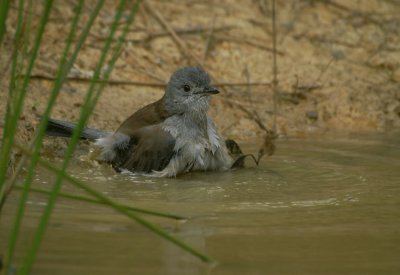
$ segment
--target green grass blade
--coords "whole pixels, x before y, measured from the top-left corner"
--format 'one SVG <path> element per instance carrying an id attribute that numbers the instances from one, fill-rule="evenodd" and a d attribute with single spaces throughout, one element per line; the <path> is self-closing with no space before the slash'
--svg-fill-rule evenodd
<path id="1" fill-rule="evenodd" d="M 109 63 L 108 69 L 106 71 L 103 76 L 103 80 L 108 80 L 108 79 L 117 60 L 122 51 L 122 47 L 123 47 L 126 36 L 128 34 L 129 28 L 132 23 L 134 19 L 134 17 L 138 11 L 141 1 L 139 0 L 133 5 L 131 12 L 129 15 L 121 36 L 119 38 L 113 54 Z M 92 102 L 92 107 L 91 112 L 92 112 L 101 93 L 101 91 L 105 86 L 106 85 L 106 81 L 105 81 L 99 84 L 99 90 L 100 92 L 97 92 Z"/>
<path id="2" fill-rule="evenodd" d="M 88 117 L 91 110 L 93 110 L 94 106 L 102 91 L 105 85 L 101 85 L 97 90 L 94 85 L 95 81 L 99 80 L 100 72 L 103 65 L 105 61 L 105 53 L 103 58 L 101 58 L 94 77 L 92 85 L 90 89 L 86 100 L 87 104 L 85 109 L 90 111 L 85 112 L 85 110 L 81 116 L 82 127 L 78 127 L 78 131 L 74 135 L 79 138 L 79 128 L 83 128 L 84 122 Z M 25 264 L 21 270 L 22 274 L 23 273 L 29 272 L 35 256 L 38 247 L 40 243 L 40 239 L 41 239 L 40 235 L 43 236 L 48 220 L 50 216 L 52 207 L 47 207 L 47 215 L 45 210 L 43 217 L 47 216 L 47 221 L 43 224 L 41 220 L 42 227 L 40 226 L 38 227 L 37 236 L 39 236 L 39 239 L 36 238 L 28 256 L 26 259 Z M 111 72 L 111 69 L 115 62 L 119 54 L 121 49 L 121 45 L 118 45 L 111 60 L 111 64 L 109 68 L 104 75 L 104 78 L 108 78 Z M 190 252 L 191 250 L 193 250 L 191 253 L 194 255 L 205 261 L 210 261 L 207 257 L 202 255 L 183 243 L 179 245 L 179 240 L 176 240 L 176 244 Z M 56 183 L 50 196 L 55 196 L 53 198 L 49 197 L 49 201 L 53 201 L 53 207 L 56 200 L 57 194 L 60 190 Z M 72 67 L 73 62 L 74 58 L 70 58 L 71 62 L 69 62 L 64 71 L 64 78 L 69 70 L 68 68 Z M 145 225 L 149 223 L 145 221 L 140 222 L 140 217 L 136 221 L 144 225 L 155 232 L 158 231 L 151 228 L 152 224 Z M 69 149 L 72 146 L 71 152 L 71 156 L 78 139 L 76 138 L 76 142 L 72 138 Z M 131 17 L 133 22 L 133 16 L 137 9 L 139 2 L 137 2 L 134 7 L 133 12 Z M 90 191 L 91 190 L 84 186 L 80 186 L 87 192 L 93 194 L 93 189 L 91 193 Z M 110 43 L 106 43 L 105 49 L 110 48 L 111 38 Z M 47 118 L 43 118 L 44 126 L 47 122 Z M 164 236 L 165 238 L 170 240 L 170 241 L 174 242 L 170 237 Z M 111 33 L 115 32 L 117 23 L 111 32 Z M 64 176 L 61 176 L 60 182 L 59 186 L 61 186 L 61 182 Z M 57 80 L 63 78 L 63 77 L 57 77 Z M 35 242 L 38 244 L 35 249 Z M 66 168 L 67 164 L 64 169 L 64 174 Z M 41 141 L 36 143 L 41 144 Z M 38 131 L 39 135 L 40 137 L 40 131 Z M 31 168 L 30 171 L 34 171 Z M 29 193 L 29 188 L 27 188 L 27 189 Z M 130 211 L 127 208 L 126 211 Z M 119 17 L 122 15 L 120 13 Z M 31 257 L 31 260 L 28 258 Z M 63 171 L 59 171 L 60 173 Z M 120 40 L 123 41 L 123 39 Z M 23 187 L 26 188 L 26 186 Z"/>
<path id="3" fill-rule="evenodd" d="M 66 68 L 67 59 L 72 43 L 73 38 L 74 38 L 81 13 L 84 1 L 85 0 L 80 0 L 74 11 L 75 11 L 75 15 L 72 21 L 71 28 L 68 36 L 66 40 L 66 44 L 64 52 L 61 57 L 56 76 L 56 80 L 54 83 L 54 87 L 50 93 L 50 97 L 46 105 L 46 109 L 42 115 L 42 118 L 37 128 L 36 133 L 34 140 L 32 144 L 33 156 L 38 155 L 42 144 L 43 139 L 49 116 L 56 100 L 59 94 L 63 81 L 63 76 L 65 77 L 70 68 L 67 66 Z M 15 173 L 14 171 L 14 177 L 10 179 L 9 183 L 6 189 L 6 193 L 7 192 L 3 198 L 0 197 L 0 211 L 6 200 L 7 193 L 9 193 L 15 183 L 17 178 L 15 175 L 21 169 L 17 169 Z M 28 171 L 32 171 L 36 165 L 35 157 L 32 156 Z M 29 189 L 29 179 L 32 175 L 28 173 L 25 186 Z M 24 165 L 26 159 L 24 158 L 20 160 L 19 166 Z M 79 48 L 73 53 L 77 53 L 81 47 L 76 47 Z M 74 54 L 75 58 L 70 58 L 74 61 L 77 55 L 78 54 Z M 72 66 L 72 62 L 68 62 L 68 65 Z M 22 198 L 26 197 L 26 194 L 23 194 Z M 30 6 L 32 1 L 30 0 Z M 87 37 L 87 33 L 85 37 Z"/>
<path id="4" fill-rule="evenodd" d="M 7 130 L 8 131 L 5 142 L 1 145 L 3 145 L 0 158 L 0 162 L 4 165 L 0 165 L 0 182 L 3 182 L 3 186 L 2 190 L 4 190 L 4 183 L 6 175 L 7 169 L 7 163 L 6 166 L 3 162 L 8 163 L 10 156 L 19 117 L 22 110 L 27 89 L 30 79 L 30 75 L 34 65 L 44 32 L 49 17 L 53 2 L 53 0 L 48 0 L 45 5 L 43 15 L 40 21 L 39 26 L 33 46 L 27 69 L 25 75 L 22 86 L 18 91 L 18 97 L 15 105 L 10 108 L 12 115 L 8 118 L 10 123 Z M 19 232 L 11 232 L 11 238 L 16 238 Z M 6 260 L 6 271 L 10 265 L 9 257 L 7 257 Z M 23 9 L 23 4 L 18 8 Z M 10 249 L 7 255 L 10 256 Z M 13 96 L 17 96 L 16 94 L 10 94 Z M 18 58 L 15 55 L 14 58 Z"/>
<path id="5" fill-rule="evenodd" d="M 1 43 L 6 30 L 6 22 L 10 4 L 11 1 L 9 0 L 0 0 L 0 43 Z"/>
<path id="6" fill-rule="evenodd" d="M 33 0 L 29 0 L 27 8 L 29 11 L 25 17 L 22 29 L 24 30 L 22 36 L 21 40 L 22 48 L 21 53 L 19 54 L 17 59 L 15 59 L 18 67 L 16 71 L 17 74 L 23 71 L 24 62 L 27 58 L 29 50 L 30 41 L 29 37 L 31 33 L 32 20 L 33 16 L 33 6 L 32 4 Z M 0 213 L 8 195 L 11 190 L 12 180 L 8 179 L 3 186 L 2 194 L 4 194 L 0 196 Z M 16 102 L 18 98 L 18 93 L 13 98 L 12 94 L 13 90 L 11 88 L 8 102 L 9 106 L 7 107 L 15 106 Z M 17 92 L 20 87 L 20 81 L 16 81 L 15 86 L 15 90 L 16 88 Z M 12 107 L 7 109 L 7 111 L 13 110 Z"/>
<path id="7" fill-rule="evenodd" d="M 39 158 L 38 163 L 48 170 L 53 172 L 61 176 L 66 179 L 75 186 L 85 191 L 97 199 L 103 202 L 116 211 L 130 218 L 135 221 L 144 226 L 151 231 L 163 238 L 171 242 L 194 256 L 205 262 L 213 262 L 212 259 L 191 247 L 187 244 L 176 238 L 170 235 L 166 232 L 160 228 L 133 214 L 129 211 L 113 201 L 101 193 L 93 189 L 82 182 L 72 177 L 65 172 L 53 166 L 49 162 Z M 16 147 L 24 154 L 30 156 L 31 154 L 28 150 L 21 146 L 16 144 Z"/>
<path id="8" fill-rule="evenodd" d="M 77 7 L 77 12 L 73 22 L 69 36 L 67 40 L 67 44 L 58 71 L 58 76 L 53 89 L 45 112 L 42 121 L 39 126 L 34 148 L 33 152 L 35 153 L 32 157 L 24 187 L 25 188 L 20 202 L 14 227 L 12 233 L 12 237 L 10 238 L 8 255 L 11 255 L 7 259 L 11 260 L 13 255 L 16 241 L 23 215 L 35 166 L 37 162 L 34 156 L 38 157 L 46 126 L 49 115 L 63 83 L 79 52 L 90 31 L 92 25 L 100 10 L 104 3 L 104 0 L 100 0 L 97 4 L 94 9 L 75 48 L 75 50 L 66 66 L 65 64 L 65 60 L 68 53 L 73 36 L 76 31 L 76 28 L 81 7 L 84 1 L 80 1 Z"/>
<path id="9" fill-rule="evenodd" d="M 16 80 L 16 75 L 18 54 L 18 50 L 21 38 L 21 33 L 23 18 L 23 14 L 24 0 L 19 0 L 19 8 L 17 18 L 17 24 L 16 31 L 14 39 L 14 46 L 12 63 L 9 90 L 9 95 L 7 101 L 7 109 L 6 111 L 2 142 L 0 150 L 0 199 L 3 199 L 6 184 L 5 177 L 7 170 L 10 157 L 8 153 L 5 148 L 11 145 L 12 140 L 10 136 L 11 126 L 11 121 L 13 114 L 13 104 L 11 103 L 14 96 L 14 92 Z"/>
<path id="10" fill-rule="evenodd" d="M 36 136 L 31 162 L 29 166 L 23 192 L 20 200 L 14 225 L 8 247 L 7 259 L 6 263 L 10 263 L 13 257 L 16 242 L 24 211 L 27 198 L 28 198 L 29 190 L 32 180 L 34 170 L 37 162 L 36 158 L 39 156 L 39 152 L 44 135 L 49 115 L 63 83 L 70 69 L 74 63 L 78 54 L 88 35 L 92 26 L 104 3 L 104 0 L 100 0 L 94 8 L 84 29 L 79 39 L 72 55 L 67 64 L 66 63 L 66 59 L 72 43 L 73 37 L 76 31 L 77 25 L 84 1 L 80 1 L 77 8 L 66 43 L 66 47 L 58 69 L 57 78 L 52 91 L 45 111 Z"/>
<path id="11" fill-rule="evenodd" d="M 52 5 L 53 0 L 47 0 L 44 10 L 43 15 L 40 21 L 39 27 L 32 50 L 31 55 L 29 59 L 28 65 L 22 85 L 21 89 L 18 92 L 18 98 L 15 106 L 12 106 L 12 115 L 8 118 L 10 119 L 7 130 L 8 132 L 3 141 L 1 154 L 0 157 L 0 180 L 3 184 L 2 189 L 4 192 L 4 183 L 6 176 L 8 160 L 10 159 L 11 151 L 18 122 L 19 117 L 22 110 L 27 89 L 30 79 L 31 72 L 33 68 L 42 39 L 45 27 L 47 23 Z"/>
<path id="12" fill-rule="evenodd" d="M 51 195 L 49 197 L 47 205 L 42 215 L 31 246 L 21 269 L 22 274 L 29 273 L 42 240 L 45 232 L 59 192 L 61 188 L 63 178 L 61 174 L 58 174 L 55 181 Z M 86 121 L 89 116 L 90 107 L 90 103 L 96 83 L 93 81 L 87 94 L 77 126 L 73 134 L 64 156 L 64 160 L 61 166 L 61 171 L 65 172 L 73 155 L 73 153 L 79 140 L 80 133 L 82 130 Z M 112 25 L 110 33 L 103 50 L 98 64 L 94 74 L 94 79 L 98 79 L 104 64 L 113 38 L 115 33 L 125 5 L 126 0 L 121 0 L 117 10 L 116 17 Z"/>
<path id="13" fill-rule="evenodd" d="M 31 43 L 31 39 L 30 39 L 32 31 L 33 6 L 33 0 L 28 0 L 27 9 L 26 7 L 27 12 L 25 12 L 24 20 L 22 28 L 22 36 L 18 47 L 22 47 L 21 53 L 19 55 L 17 62 L 18 62 L 17 75 L 18 76 L 16 80 L 15 88 L 17 92 L 15 96 L 10 99 L 14 99 L 14 107 L 19 100 L 20 96 L 25 96 L 20 93 L 23 83 L 23 78 L 19 77 L 23 72 L 24 65 L 25 61 L 29 58 L 29 50 Z"/>
<path id="14" fill-rule="evenodd" d="M 187 220 L 188 218 L 181 216 L 173 214 L 159 212 L 136 207 L 129 206 L 127 205 L 119 204 L 120 207 L 124 208 L 129 211 L 133 211 L 139 213 L 151 215 L 165 218 L 169 218 L 177 220 Z M 89 198 L 85 196 L 76 195 L 71 193 L 59 192 L 58 196 L 63 198 L 68 199 L 85 202 L 95 204 L 107 206 L 109 205 L 103 201 Z M 31 192 L 49 195 L 51 194 L 51 192 L 47 190 L 35 188 L 31 188 L 30 190 Z M 18 190 L 23 190 L 23 186 L 19 186 L 17 185 L 13 187 Z M 69 181 L 72 177 L 67 174 L 66 173 L 65 179 Z"/>

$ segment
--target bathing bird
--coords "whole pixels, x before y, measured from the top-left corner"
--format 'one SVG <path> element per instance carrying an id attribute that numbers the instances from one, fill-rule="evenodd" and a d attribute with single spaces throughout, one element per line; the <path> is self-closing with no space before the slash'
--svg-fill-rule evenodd
<path id="1" fill-rule="evenodd" d="M 81 138 L 95 141 L 94 145 L 100 149 L 99 160 L 110 164 L 118 171 L 127 170 L 134 173 L 145 174 L 158 177 L 172 177 L 191 171 L 224 171 L 236 166 L 243 166 L 243 161 L 235 161 L 243 155 L 238 145 L 232 140 L 225 141 L 219 134 L 213 121 L 208 114 L 210 97 L 220 92 L 211 84 L 209 75 L 202 69 L 197 67 L 184 67 L 173 73 L 166 87 L 165 92 L 162 98 L 136 111 L 121 124 L 114 133 L 108 133 L 97 129 L 85 128 L 81 134 Z M 72 123 L 50 118 L 47 129 L 47 135 L 70 137 L 76 125 Z M 229 150 L 228 147 L 236 150 Z"/>

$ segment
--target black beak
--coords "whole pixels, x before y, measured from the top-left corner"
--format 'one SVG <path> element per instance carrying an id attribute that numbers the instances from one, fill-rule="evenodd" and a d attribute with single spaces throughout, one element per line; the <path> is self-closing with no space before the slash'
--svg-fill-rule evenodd
<path id="1" fill-rule="evenodd" d="M 204 88 L 203 93 L 206 94 L 218 94 L 219 92 L 219 90 L 215 89 L 217 88 L 210 86 L 208 86 Z"/>

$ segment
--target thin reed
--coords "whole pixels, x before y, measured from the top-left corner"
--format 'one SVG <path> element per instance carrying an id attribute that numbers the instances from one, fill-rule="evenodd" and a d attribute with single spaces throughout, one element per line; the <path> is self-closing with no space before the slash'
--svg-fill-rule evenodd
<path id="1" fill-rule="evenodd" d="M 171 242 L 204 261 L 211 261 L 208 257 L 181 241 L 175 238 L 157 226 L 138 216 L 137 213 L 152 215 L 182 220 L 181 216 L 128 206 L 118 203 L 98 192 L 83 182 L 66 173 L 67 168 L 79 141 L 80 134 L 92 112 L 107 83 L 113 68 L 122 50 L 123 44 L 136 15 L 141 1 L 132 2 L 125 0 L 119 0 L 107 37 L 103 42 L 101 53 L 83 103 L 77 127 L 67 147 L 61 167 L 57 168 L 40 158 L 40 154 L 47 124 L 57 98 L 64 83 L 94 24 L 104 5 L 105 0 L 98 0 L 92 9 L 86 22 L 82 23 L 84 0 L 79 0 L 74 9 L 74 13 L 68 35 L 65 40 L 65 46 L 59 62 L 52 89 L 47 99 L 47 105 L 43 113 L 30 145 L 20 145 L 15 142 L 18 130 L 18 123 L 23 110 L 25 100 L 32 73 L 54 5 L 53 0 L 47 0 L 42 3 L 39 25 L 32 27 L 33 1 L 20 0 L 15 4 L 18 8 L 13 44 L 13 49 L 9 79 L 9 87 L 0 152 L 0 215 L 11 191 L 21 192 L 17 210 L 8 242 L 7 251 L 1 251 L 0 255 L 5 252 L 5 273 L 10 269 L 11 265 L 15 265 L 16 246 L 25 214 L 26 203 L 31 192 L 38 192 L 47 196 L 47 202 L 40 219 L 32 242 L 21 265 L 17 267 L 19 274 L 28 274 L 31 270 L 35 260 L 58 197 L 62 197 L 94 204 L 100 204 L 113 209 L 137 222 L 167 240 Z M 43 166 L 54 173 L 56 177 L 50 190 L 32 188 L 33 177 L 38 165 Z M 20 160 L 20 164 L 26 167 L 23 177 L 10 176 L 9 165 L 13 157 L 13 150 L 18 150 L 23 156 Z M 10 8 L 10 1 L 2 1 L 0 5 L 0 43 L 5 36 L 7 16 Z M 62 185 L 65 180 L 85 191 L 90 197 L 64 193 L 60 192 Z M 116 34 L 119 29 L 121 35 L 116 39 Z"/>

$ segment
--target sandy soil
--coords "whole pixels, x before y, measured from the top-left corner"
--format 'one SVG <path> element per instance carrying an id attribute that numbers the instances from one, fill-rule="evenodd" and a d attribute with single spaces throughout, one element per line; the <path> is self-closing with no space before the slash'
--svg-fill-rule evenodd
<path id="1" fill-rule="evenodd" d="M 244 110 L 255 111 L 267 127 L 272 127 L 273 117 L 277 115 L 277 132 L 283 136 L 303 136 L 340 131 L 389 131 L 400 127 L 400 16 L 400 2 L 392 0 L 347 1 L 343 0 L 327 1 L 281 1 L 277 0 L 278 68 L 279 92 L 276 114 L 273 107 L 273 92 L 269 85 L 225 86 L 222 93 L 214 97 L 210 112 L 224 136 L 243 140 L 260 136 L 264 132 Z M 166 31 L 154 14 L 159 13 L 177 32 L 185 46 L 204 66 L 216 83 L 255 83 L 272 81 L 272 31 L 270 1 L 243 0 L 201 1 L 150 1 L 152 10 L 142 6 L 111 77 L 114 81 L 133 81 L 159 83 L 165 82 L 176 68 L 196 63 L 187 56 Z M 39 77 L 54 77 L 72 17 L 75 1 L 56 1 L 33 74 L 34 78 L 30 84 L 23 114 L 20 119 L 18 138 L 29 141 L 45 107 L 53 82 Z M 161 97 L 163 93 L 162 87 L 115 84 L 107 86 L 88 124 L 93 127 L 114 130 L 126 117 L 139 108 Z M 88 40 L 78 58 L 71 76 L 86 78 L 92 74 L 115 10 L 115 1 L 107 1 L 107 5 L 101 12 Z M 87 82 L 68 81 L 63 88 L 51 117 L 73 121 L 78 118 L 85 94 L 89 86 Z M 6 37 L 0 52 L 0 118 L 4 117 L 10 62 L 17 10 L 13 8 L 8 20 Z M 86 4 L 83 19 L 87 20 L 94 0 Z M 34 10 L 35 28 L 42 12 L 39 5 Z M 197 29 L 189 34 L 180 32 Z"/>

